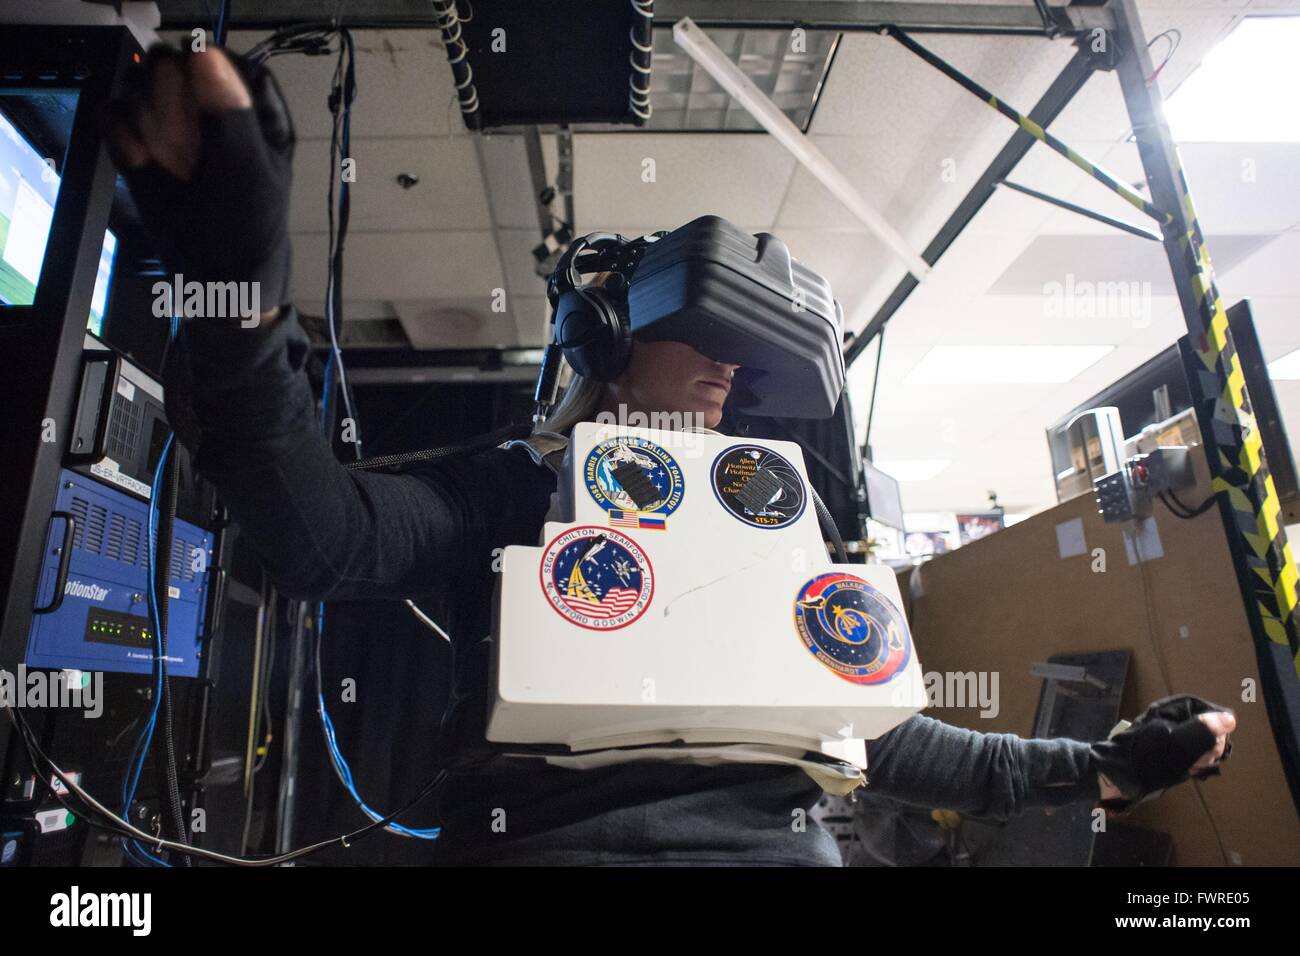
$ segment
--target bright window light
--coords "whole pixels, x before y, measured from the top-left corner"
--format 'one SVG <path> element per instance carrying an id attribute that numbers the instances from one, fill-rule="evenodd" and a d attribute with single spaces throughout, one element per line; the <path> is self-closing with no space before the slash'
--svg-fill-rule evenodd
<path id="1" fill-rule="evenodd" d="M 951 464 L 950 460 L 905 459 L 871 462 L 875 467 L 900 482 L 910 482 L 930 480 L 942 472 Z"/>
<path id="2" fill-rule="evenodd" d="M 1268 364 L 1269 378 L 1281 380 L 1300 380 L 1300 348 L 1279 358 Z"/>
<path id="3" fill-rule="evenodd" d="M 1183 142 L 1300 142 L 1300 111 L 1295 108 L 1295 92 L 1300 86 L 1300 57 L 1295 56 L 1300 40 L 1300 17 L 1248 17 L 1207 54 L 1200 65 L 1166 101 L 1164 111 L 1175 141 Z M 1154 47 L 1152 55 L 1158 55 L 1162 46 Z"/>
<path id="4" fill-rule="evenodd" d="M 1023 384 L 1065 383 L 1070 381 L 1113 349 L 1112 345 L 1027 345 L 951 346 L 939 345 L 930 350 L 903 380 L 907 385 Z"/>

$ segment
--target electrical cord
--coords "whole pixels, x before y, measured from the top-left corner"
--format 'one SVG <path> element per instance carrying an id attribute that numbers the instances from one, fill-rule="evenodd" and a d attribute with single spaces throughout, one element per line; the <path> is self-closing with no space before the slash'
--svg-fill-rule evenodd
<path id="1" fill-rule="evenodd" d="M 1144 81 L 1149 88 L 1169 63 L 1176 52 L 1181 42 L 1181 31 L 1175 28 L 1170 28 L 1152 37 L 1147 44 L 1148 50 L 1155 44 L 1157 40 L 1164 39 L 1169 43 L 1169 48 L 1160 64 L 1154 68 L 1152 74 Z"/>
<path id="2" fill-rule="evenodd" d="M 252 867 L 274 866 L 317 853 L 336 844 L 346 848 L 403 815 L 439 789 L 453 770 L 472 769 L 476 764 L 468 763 L 461 767 L 443 768 L 421 788 L 414 798 L 386 817 L 354 831 L 274 856 L 250 858 L 234 856 L 183 844 L 148 834 L 108 809 L 74 781 L 45 754 L 21 711 L 6 703 L 3 708 L 19 731 L 33 765 L 48 771 L 89 808 L 90 812 L 79 811 L 72 807 L 46 782 L 46 786 L 58 802 L 70 811 L 89 820 L 96 816 L 105 821 L 95 825 L 143 843 L 158 851 L 165 849 L 193 857 L 232 865 Z"/>
<path id="3" fill-rule="evenodd" d="M 259 656 L 257 665 L 258 701 L 251 716 L 246 746 L 250 752 L 246 755 L 247 790 L 241 834 L 240 855 L 246 854 L 250 837 L 256 792 L 256 776 L 264 767 L 268 759 L 273 736 L 273 723 L 269 703 L 271 679 L 274 671 L 278 625 L 278 616 L 275 612 L 278 602 L 278 593 L 263 574 L 261 594 L 261 612 L 258 625 L 262 632 L 262 639 L 258 642 Z M 261 745 L 256 744 L 261 731 Z"/>
<path id="4" fill-rule="evenodd" d="M 880 372 L 883 353 L 883 340 L 886 326 L 882 326 L 877 336 L 878 340 L 878 346 L 873 381 L 871 397 L 868 412 L 867 422 L 863 445 L 869 450 Z"/>
<path id="5" fill-rule="evenodd" d="M 840 563 L 847 564 L 849 560 L 844 543 L 834 519 L 829 510 L 813 486 L 809 482 L 808 489 L 813 500 L 815 509 L 824 532 L 829 536 L 834 548 L 837 559 Z"/>
<path id="6" fill-rule="evenodd" d="M 1212 508 L 1217 500 L 1217 496 L 1212 494 L 1200 504 L 1193 508 L 1185 504 L 1171 488 L 1159 494 L 1161 501 L 1175 516 L 1185 520 L 1194 519 Z"/>
<path id="7" fill-rule="evenodd" d="M 123 816 L 129 816 L 138 786 L 144 763 L 152 743 L 164 689 L 161 658 L 156 648 L 154 656 L 154 684 L 149 715 L 129 760 L 121 791 Z M 157 506 L 166 462 L 174 442 L 174 434 L 169 434 L 157 462 L 151 488 L 146 545 L 148 582 L 146 590 L 147 607 L 155 634 L 162 633 L 155 585 L 157 562 L 156 546 L 158 538 L 156 526 L 158 514 Z M 128 858 L 143 865 L 169 865 L 165 862 L 150 855 L 137 844 L 124 840 L 122 844 L 123 851 Z"/>
<path id="8" fill-rule="evenodd" d="M 163 688 L 161 700 L 163 731 L 160 742 L 161 746 L 164 793 L 164 816 L 169 817 L 177 842 L 189 843 L 179 786 L 174 727 L 173 701 L 167 662 L 167 636 L 169 620 L 169 583 L 173 558 L 174 528 L 178 490 L 178 457 L 174 452 L 165 458 L 164 473 L 166 510 L 163 514 L 158 530 L 161 552 L 153 569 L 155 577 L 151 584 L 155 589 L 155 600 L 159 621 L 157 640 L 157 653 Z M 186 857 L 181 863 L 188 867 L 191 863 Z"/>
<path id="9" fill-rule="evenodd" d="M 1173 685 L 1156 637 L 1156 628 L 1154 620 L 1154 612 L 1146 569 L 1146 562 L 1139 553 L 1137 563 L 1146 615 L 1148 639 L 1166 690 L 1166 697 L 1174 694 Z M 1213 832 L 1225 866 L 1230 864 L 1229 856 L 1215 820 L 1206 800 L 1201 786 L 1202 781 L 1190 777 L 1195 792 Z"/>
<path id="10" fill-rule="evenodd" d="M 377 457 L 345 464 L 347 470 L 368 470 L 398 466 L 421 461 L 433 461 L 492 448 L 512 439 L 524 438 L 533 432 L 530 425 L 510 425 L 459 444 L 442 446 L 436 448 Z"/>
<path id="11" fill-rule="evenodd" d="M 358 461 L 362 456 L 360 429 L 341 351 L 339 336 L 341 332 L 343 255 L 350 214 L 350 184 L 347 177 L 340 177 L 342 161 L 348 158 L 350 150 L 351 107 L 357 93 L 355 70 L 355 52 L 350 31 L 342 30 L 338 32 L 339 49 L 329 102 L 333 119 L 330 153 L 330 175 L 328 191 L 330 250 L 326 296 L 326 324 L 329 330 L 331 346 L 331 362 L 327 369 L 326 384 L 330 383 L 330 370 L 336 368 L 345 412 L 353 427 L 353 450 Z M 336 178 L 340 178 L 338 200 L 338 219 L 336 232 L 334 190 Z"/>
<path id="12" fill-rule="evenodd" d="M 214 33 L 214 40 L 216 45 L 224 48 L 227 34 L 227 21 L 229 5 L 229 0 L 220 0 L 219 12 Z"/>
<path id="13" fill-rule="evenodd" d="M 324 698 L 321 654 L 324 614 L 324 605 L 320 604 L 317 609 L 317 618 L 315 644 L 315 662 L 317 701 L 324 742 L 336 775 L 362 812 L 375 821 L 383 820 L 384 816 L 367 805 L 356 787 L 349 764 L 339 748 L 335 729 L 327 709 Z M 441 827 L 414 829 L 396 823 L 388 823 L 384 829 L 401 836 L 435 841 L 441 834 Z"/>

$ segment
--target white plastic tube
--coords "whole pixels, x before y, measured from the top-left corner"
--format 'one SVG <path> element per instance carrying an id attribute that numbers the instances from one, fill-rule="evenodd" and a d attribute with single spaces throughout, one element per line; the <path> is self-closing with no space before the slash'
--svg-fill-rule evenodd
<path id="1" fill-rule="evenodd" d="M 748 77 L 708 37 L 690 18 L 683 18 L 673 26 L 674 41 L 705 70 L 811 173 L 873 232 L 893 250 L 918 280 L 925 280 L 930 270 L 929 265 L 885 219 L 872 207 L 849 181 L 830 161 Z"/>

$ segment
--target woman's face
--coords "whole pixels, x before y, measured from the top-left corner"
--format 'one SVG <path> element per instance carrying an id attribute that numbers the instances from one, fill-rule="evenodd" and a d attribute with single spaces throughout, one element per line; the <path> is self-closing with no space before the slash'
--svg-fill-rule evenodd
<path id="1" fill-rule="evenodd" d="M 739 365 L 715 362 L 684 343 L 665 341 L 645 342 L 637 341 L 633 344 L 629 365 L 619 377 L 609 384 L 606 404 L 616 414 L 621 403 L 630 411 L 678 413 L 691 416 L 683 419 L 686 425 L 700 422 L 711 429 L 720 422 L 724 403 L 730 391 L 733 374 Z"/>

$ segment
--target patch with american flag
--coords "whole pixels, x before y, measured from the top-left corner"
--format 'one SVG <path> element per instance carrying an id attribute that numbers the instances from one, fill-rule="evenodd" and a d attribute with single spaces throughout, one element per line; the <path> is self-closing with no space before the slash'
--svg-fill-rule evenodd
<path id="1" fill-rule="evenodd" d="M 644 515 L 638 512 L 632 512 L 616 510 L 612 510 L 608 512 L 610 524 L 616 527 L 623 527 L 648 530 L 665 530 L 666 526 L 665 519 L 661 517 L 655 517 Z"/>
<path id="2" fill-rule="evenodd" d="M 580 526 L 563 533 L 549 543 L 543 553 L 540 570 L 542 588 L 554 609 L 574 625 L 593 630 L 611 630 L 627 626 L 641 616 L 649 605 L 653 592 L 653 573 L 647 556 L 633 540 L 614 530 L 593 526 Z"/>

